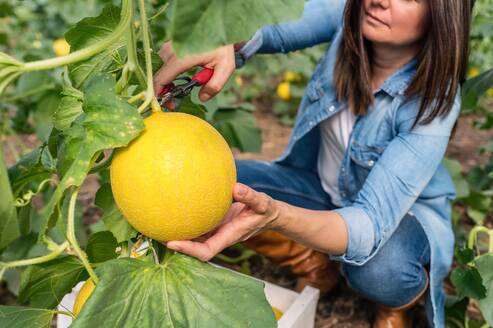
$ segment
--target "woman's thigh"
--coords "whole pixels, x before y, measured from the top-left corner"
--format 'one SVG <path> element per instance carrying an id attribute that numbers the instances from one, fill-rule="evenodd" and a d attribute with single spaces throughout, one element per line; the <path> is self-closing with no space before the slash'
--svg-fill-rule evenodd
<path id="1" fill-rule="evenodd" d="M 237 174 L 237 181 L 245 184 L 258 191 L 264 192 L 273 198 L 297 206 L 317 210 L 328 210 L 336 208 L 332 203 L 330 197 L 322 188 L 320 180 L 317 174 L 312 172 L 275 163 L 269 161 L 253 160 L 236 160 Z"/>
<path id="2" fill-rule="evenodd" d="M 415 217 L 410 215 L 406 215 L 391 238 L 383 245 L 375 256 L 362 266 L 343 264 L 343 271 L 350 286 L 368 299 L 392 307 L 399 307 L 412 301 L 426 287 L 427 275 L 424 268 L 428 266 L 430 261 L 430 251 L 428 242 L 425 232 Z"/>

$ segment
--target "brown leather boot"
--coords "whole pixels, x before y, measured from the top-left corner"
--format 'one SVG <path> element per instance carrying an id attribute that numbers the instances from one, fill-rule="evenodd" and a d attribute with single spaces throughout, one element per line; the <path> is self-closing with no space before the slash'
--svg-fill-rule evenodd
<path id="1" fill-rule="evenodd" d="M 260 254 L 264 255 L 282 266 L 289 266 L 292 272 L 298 276 L 296 290 L 301 291 L 307 285 L 318 288 L 322 296 L 335 287 L 340 278 L 339 272 L 335 263 L 329 261 L 328 255 L 316 251 L 296 242 L 281 234 L 273 231 L 265 231 L 247 240 L 243 244 Z"/>
<path id="2" fill-rule="evenodd" d="M 397 308 L 390 308 L 383 305 L 379 304 L 377 306 L 376 318 L 371 328 L 412 328 L 412 323 L 408 311 L 416 305 L 420 300 L 425 293 L 428 288 L 429 283 L 429 279 L 428 274 L 425 269 L 427 281 L 424 289 L 409 303 Z"/>

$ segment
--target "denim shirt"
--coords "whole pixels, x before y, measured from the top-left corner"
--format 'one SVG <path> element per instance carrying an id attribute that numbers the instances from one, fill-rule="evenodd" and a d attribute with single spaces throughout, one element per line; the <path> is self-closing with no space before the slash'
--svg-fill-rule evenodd
<path id="1" fill-rule="evenodd" d="M 331 258 L 354 265 L 363 265 L 372 258 L 391 236 L 406 215 L 414 215 L 423 228 L 429 241 L 431 254 L 430 273 L 430 296 L 426 301 L 427 314 L 430 322 L 436 327 L 444 327 L 444 312 L 445 296 L 442 284 L 448 273 L 453 258 L 454 238 L 451 223 L 451 201 L 455 196 L 455 189 L 451 177 L 441 163 L 447 147 L 452 129 L 460 113 L 460 98 L 458 93 L 450 113 L 445 117 L 438 117 L 429 124 L 410 129 L 419 111 L 420 101 L 418 97 L 409 98 L 404 94 L 416 72 L 416 60 L 414 59 L 388 78 L 374 94 L 375 100 L 366 114 L 357 116 L 339 173 L 339 190 L 344 206 L 335 210 L 344 219 L 348 229 L 348 246 L 345 254 Z M 316 67 L 307 86 L 300 105 L 289 143 L 283 154 L 274 162 L 286 164 L 316 172 L 318 151 L 321 137 L 319 123 L 335 114 L 344 107 L 337 99 L 333 83 L 334 66 L 342 36 L 344 0 L 312 0 L 305 3 L 303 19 L 296 21 L 261 27 L 244 47 L 245 53 L 285 53 L 326 42 L 332 42 Z"/>

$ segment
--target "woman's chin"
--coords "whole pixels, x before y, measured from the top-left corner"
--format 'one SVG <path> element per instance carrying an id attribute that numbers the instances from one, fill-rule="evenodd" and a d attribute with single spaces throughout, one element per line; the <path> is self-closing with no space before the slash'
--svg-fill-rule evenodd
<path id="1" fill-rule="evenodd" d="M 383 31 L 383 28 L 378 28 L 364 24 L 363 23 L 362 30 L 362 34 L 364 38 L 371 42 L 380 43 L 389 43 L 392 39 L 391 35 L 387 31 Z"/>

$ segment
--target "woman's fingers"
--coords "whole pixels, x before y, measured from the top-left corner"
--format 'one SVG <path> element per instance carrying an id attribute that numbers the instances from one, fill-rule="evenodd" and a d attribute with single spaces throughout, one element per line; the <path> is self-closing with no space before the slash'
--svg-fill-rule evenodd
<path id="1" fill-rule="evenodd" d="M 231 45 L 224 46 L 207 53 L 186 56 L 183 58 L 179 58 L 175 55 L 170 42 L 165 42 L 161 48 L 159 54 L 164 63 L 159 70 L 155 73 L 153 83 L 156 96 L 162 91 L 164 85 L 172 81 L 179 75 L 197 66 L 202 66 L 214 69 L 214 73 L 210 80 L 202 87 L 199 93 L 199 97 L 201 101 L 207 101 L 221 91 L 229 78 L 235 70 L 235 64 L 234 47 Z"/>
<path id="2" fill-rule="evenodd" d="M 196 241 L 186 240 L 180 241 L 171 241 L 166 244 L 168 248 L 197 258 L 203 261 L 207 261 L 212 258 L 216 254 L 212 255 L 213 251 L 209 248 L 208 244 Z"/>
<path id="3" fill-rule="evenodd" d="M 258 230 L 256 227 L 250 227 L 251 223 L 243 218 L 236 218 L 218 227 L 216 231 L 208 239 L 199 238 L 192 241 L 171 241 L 167 243 L 167 247 L 174 250 L 193 256 L 203 261 L 208 261 L 223 250 L 239 241 L 246 239 L 245 236 L 250 236 L 252 232 Z"/>
<path id="4" fill-rule="evenodd" d="M 265 214 L 271 209 L 272 205 L 272 198 L 268 195 L 264 193 L 256 191 L 248 186 L 241 183 L 236 183 L 234 189 L 233 193 L 235 200 L 245 204 L 255 212 L 259 214 Z"/>
<path id="5" fill-rule="evenodd" d="M 164 64 L 155 74 L 153 80 L 154 88 L 156 96 L 163 90 L 163 86 L 174 80 L 178 75 L 189 70 L 194 67 L 198 65 L 196 58 L 191 58 L 183 60 L 178 60 L 173 58 Z"/>
<path id="6" fill-rule="evenodd" d="M 234 239 L 233 235 L 221 233 L 221 228 L 215 234 L 206 240 L 202 241 L 171 241 L 167 243 L 167 247 L 173 250 L 195 257 L 202 261 L 208 261 L 214 257 L 217 254 L 227 247 L 233 244 Z"/>
<path id="7" fill-rule="evenodd" d="M 210 64 L 206 65 L 214 69 L 214 73 L 210 80 L 202 87 L 199 93 L 199 99 L 204 102 L 208 100 L 216 95 L 221 91 L 228 80 L 233 73 L 235 69 L 234 50 L 232 46 L 224 46 L 216 51 L 220 54 L 219 56 L 221 60 L 216 63 L 218 64 Z"/>

